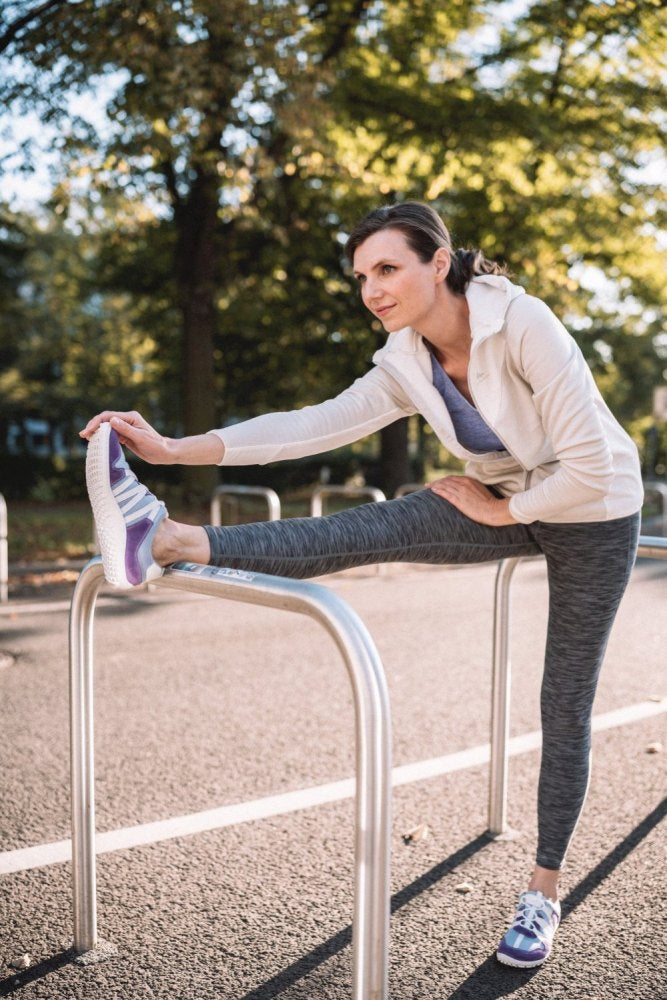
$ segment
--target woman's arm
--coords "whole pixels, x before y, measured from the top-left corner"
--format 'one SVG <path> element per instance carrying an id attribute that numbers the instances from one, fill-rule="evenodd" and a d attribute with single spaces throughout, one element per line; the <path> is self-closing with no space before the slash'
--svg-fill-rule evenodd
<path id="1" fill-rule="evenodd" d="M 227 465 L 265 464 L 274 461 L 295 459 L 328 451 L 358 440 L 416 411 L 393 378 L 381 369 L 374 367 L 337 396 L 318 404 L 290 411 L 267 414 L 214 431 L 224 444 L 225 454 L 220 464 Z"/>
<path id="2" fill-rule="evenodd" d="M 391 376 L 377 368 L 373 368 L 335 398 L 297 410 L 267 414 L 200 435 L 178 439 L 161 436 L 138 412 L 104 411 L 91 419 L 80 435 L 88 440 L 103 421 L 109 421 L 118 434 L 120 442 L 150 464 L 198 464 L 249 465 L 296 458 L 328 451 L 360 439 L 403 417 L 416 412 Z"/>
<path id="3" fill-rule="evenodd" d="M 102 422 L 109 422 L 118 435 L 121 444 L 130 448 L 138 457 L 152 464 L 171 464 L 196 465 L 219 464 L 224 458 L 224 445 L 218 436 L 212 432 L 178 439 L 166 437 L 160 434 L 137 412 L 104 411 L 92 418 L 80 433 L 81 437 L 89 440 Z"/>

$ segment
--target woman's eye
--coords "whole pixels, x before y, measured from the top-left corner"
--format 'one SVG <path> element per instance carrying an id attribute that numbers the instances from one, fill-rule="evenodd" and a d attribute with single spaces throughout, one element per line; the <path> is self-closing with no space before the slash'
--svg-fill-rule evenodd
<path id="1" fill-rule="evenodd" d="M 394 271 L 396 267 L 387 264 L 382 266 L 382 273 L 384 274 L 388 274 Z"/>

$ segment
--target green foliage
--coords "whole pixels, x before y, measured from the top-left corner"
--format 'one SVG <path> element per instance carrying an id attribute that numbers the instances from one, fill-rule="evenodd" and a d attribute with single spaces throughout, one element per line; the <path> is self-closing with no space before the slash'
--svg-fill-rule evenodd
<path id="1" fill-rule="evenodd" d="M 577 337 L 606 397 L 625 424 L 641 436 L 650 413 L 652 389 L 664 379 L 665 346 L 660 333 L 664 302 L 664 205 L 655 179 L 663 132 L 660 5 L 652 0 L 527 0 L 523 6 L 469 0 L 319 1 L 307 6 L 294 0 L 149 0 L 139 6 L 107 0 L 39 4 L 9 3 L 0 16 L 0 51 L 6 50 L 0 98 L 17 112 L 37 112 L 55 132 L 56 173 L 51 203 L 37 219 L 5 212 L 1 235 L 0 392 L 11 413 L 48 413 L 74 430 L 77 420 L 102 406 L 141 408 L 166 431 L 199 429 L 271 409 L 304 405 L 338 391 L 364 370 L 383 335 L 364 315 L 342 260 L 342 239 L 355 220 L 380 200 L 420 198 L 442 211 L 459 245 L 475 245 L 509 265 L 527 290 L 547 300 Z M 71 94 L 104 93 L 105 119 L 95 124 L 72 112 Z"/>

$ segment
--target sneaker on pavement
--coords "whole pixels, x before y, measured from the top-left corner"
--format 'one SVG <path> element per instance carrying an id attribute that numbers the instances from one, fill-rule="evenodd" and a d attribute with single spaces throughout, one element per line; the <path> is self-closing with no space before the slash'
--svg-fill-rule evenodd
<path id="1" fill-rule="evenodd" d="M 117 588 L 129 588 L 159 577 L 164 571 L 152 558 L 152 543 L 158 525 L 167 515 L 166 507 L 138 481 L 126 462 L 116 433 L 107 421 L 100 425 L 88 444 L 86 460 L 86 482 L 95 520 L 106 580 Z"/>
<path id="2" fill-rule="evenodd" d="M 538 966 L 546 960 L 551 952 L 554 936 L 560 921 L 560 903 L 549 900 L 540 890 L 528 890 L 521 893 L 514 921 L 500 942 L 496 955 L 500 962 L 514 967 L 527 968 Z"/>

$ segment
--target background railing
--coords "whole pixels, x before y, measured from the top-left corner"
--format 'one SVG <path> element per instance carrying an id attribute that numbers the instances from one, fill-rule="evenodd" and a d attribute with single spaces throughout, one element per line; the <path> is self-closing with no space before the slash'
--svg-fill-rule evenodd
<path id="1" fill-rule="evenodd" d="M 310 516 L 315 517 L 323 516 L 323 500 L 328 497 L 363 498 L 377 502 L 386 501 L 386 496 L 380 489 L 368 486 L 357 486 L 335 485 L 331 484 L 316 487 L 311 494 Z"/>
<path id="2" fill-rule="evenodd" d="M 266 502 L 268 511 L 268 520 L 278 520 L 281 516 L 281 503 L 278 495 L 272 488 L 237 485 L 222 485 L 216 488 L 211 498 L 210 515 L 210 522 L 212 526 L 221 526 L 221 515 L 222 497 L 246 497 L 250 496 L 263 498 Z"/>

